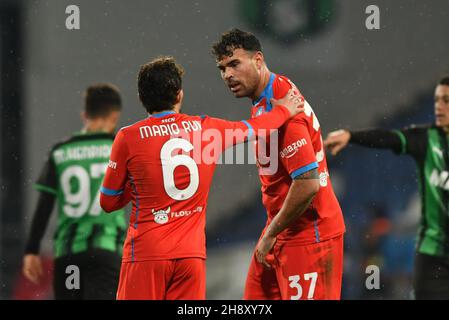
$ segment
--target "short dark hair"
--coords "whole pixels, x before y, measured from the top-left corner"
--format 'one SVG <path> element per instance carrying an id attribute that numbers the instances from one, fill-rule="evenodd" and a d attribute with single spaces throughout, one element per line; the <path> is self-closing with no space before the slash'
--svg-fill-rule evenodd
<path id="1" fill-rule="evenodd" d="M 84 110 L 87 118 L 93 119 L 108 116 L 111 112 L 116 111 L 120 111 L 122 107 L 122 103 L 120 94 L 119 90 L 115 85 L 108 83 L 97 83 L 89 86 L 86 90 L 84 94 L 84 102 L 85 108 Z"/>
<path id="2" fill-rule="evenodd" d="M 236 28 L 234 28 L 222 34 L 220 40 L 212 45 L 212 53 L 217 60 L 221 60 L 225 56 L 232 56 L 234 50 L 240 48 L 245 50 L 254 52 L 258 51 L 262 51 L 261 45 L 258 39 L 252 33 L 243 31 Z"/>
<path id="3" fill-rule="evenodd" d="M 139 99 L 149 114 L 150 113 L 168 110 L 172 110 L 180 90 L 182 89 L 182 77 L 184 74 L 184 70 L 181 65 L 178 64 L 172 56 L 165 56 L 163 57 L 159 57 L 146 64 L 141 66 L 138 76 L 138 87 Z"/>
<path id="4" fill-rule="evenodd" d="M 449 86 L 449 75 L 445 75 L 447 76 L 442 77 L 438 83 L 438 85 L 444 85 Z"/>

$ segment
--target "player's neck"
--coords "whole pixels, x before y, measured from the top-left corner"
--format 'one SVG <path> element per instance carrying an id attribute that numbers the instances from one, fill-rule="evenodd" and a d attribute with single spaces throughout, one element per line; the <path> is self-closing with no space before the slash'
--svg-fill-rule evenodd
<path id="1" fill-rule="evenodd" d="M 269 82 L 271 73 L 269 69 L 268 69 L 266 65 L 264 65 L 264 66 L 261 70 L 261 80 L 253 96 L 251 97 L 250 97 L 252 101 L 256 101 L 262 94 Z"/>
<path id="2" fill-rule="evenodd" d="M 162 114 L 176 113 L 180 113 L 180 108 L 175 105 L 173 109 L 169 109 L 161 111 L 151 113 L 151 114 L 148 115 L 150 116 L 156 116 Z"/>
<path id="3" fill-rule="evenodd" d="M 111 133 L 113 132 L 109 129 L 107 127 L 104 122 L 100 121 L 88 121 L 84 127 L 82 128 L 81 132 L 86 133 Z"/>

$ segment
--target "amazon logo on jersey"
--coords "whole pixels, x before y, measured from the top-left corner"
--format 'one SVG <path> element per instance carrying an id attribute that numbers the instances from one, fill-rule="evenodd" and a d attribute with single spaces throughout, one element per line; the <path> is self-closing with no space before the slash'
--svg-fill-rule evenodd
<path id="1" fill-rule="evenodd" d="M 282 150 L 280 153 L 281 158 L 290 158 L 298 152 L 301 147 L 307 144 L 307 142 L 305 138 L 303 138 L 291 144 Z"/>

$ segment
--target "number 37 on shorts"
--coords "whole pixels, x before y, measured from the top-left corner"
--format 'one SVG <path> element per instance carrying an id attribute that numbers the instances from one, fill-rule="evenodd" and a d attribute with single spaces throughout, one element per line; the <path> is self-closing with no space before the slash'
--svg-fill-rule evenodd
<path id="1" fill-rule="evenodd" d="M 245 289 L 244 300 L 339 300 L 341 295 L 341 291 L 343 264 L 343 237 L 342 235 L 332 239 L 308 245 L 296 246 L 285 246 L 275 249 L 276 262 L 270 270 L 266 268 L 256 260 L 255 256 L 253 256 L 248 273 Z"/>
<path id="2" fill-rule="evenodd" d="M 289 283 L 289 287 L 296 291 L 294 295 L 290 295 L 290 300 L 300 300 L 303 296 L 304 292 L 303 291 L 303 287 L 300 280 L 302 279 L 302 282 L 309 281 L 308 287 L 308 291 L 306 299 L 313 300 L 318 276 L 318 272 L 313 272 L 311 273 L 305 273 L 302 278 L 301 275 L 293 275 L 288 277 Z M 308 286 L 303 286 L 306 287 Z"/>

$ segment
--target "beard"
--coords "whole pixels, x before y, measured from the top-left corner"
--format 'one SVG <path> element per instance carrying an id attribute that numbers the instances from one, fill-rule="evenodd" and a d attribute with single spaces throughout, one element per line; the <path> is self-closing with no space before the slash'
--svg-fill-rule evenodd
<path id="1" fill-rule="evenodd" d="M 247 85 L 240 82 L 238 82 L 238 86 L 237 84 L 238 90 L 236 91 L 232 91 L 232 90 L 230 87 L 232 95 L 233 94 L 235 98 L 243 98 L 247 97 L 248 98 L 252 98 L 254 95 L 257 89 L 257 84 L 251 84 Z"/>

